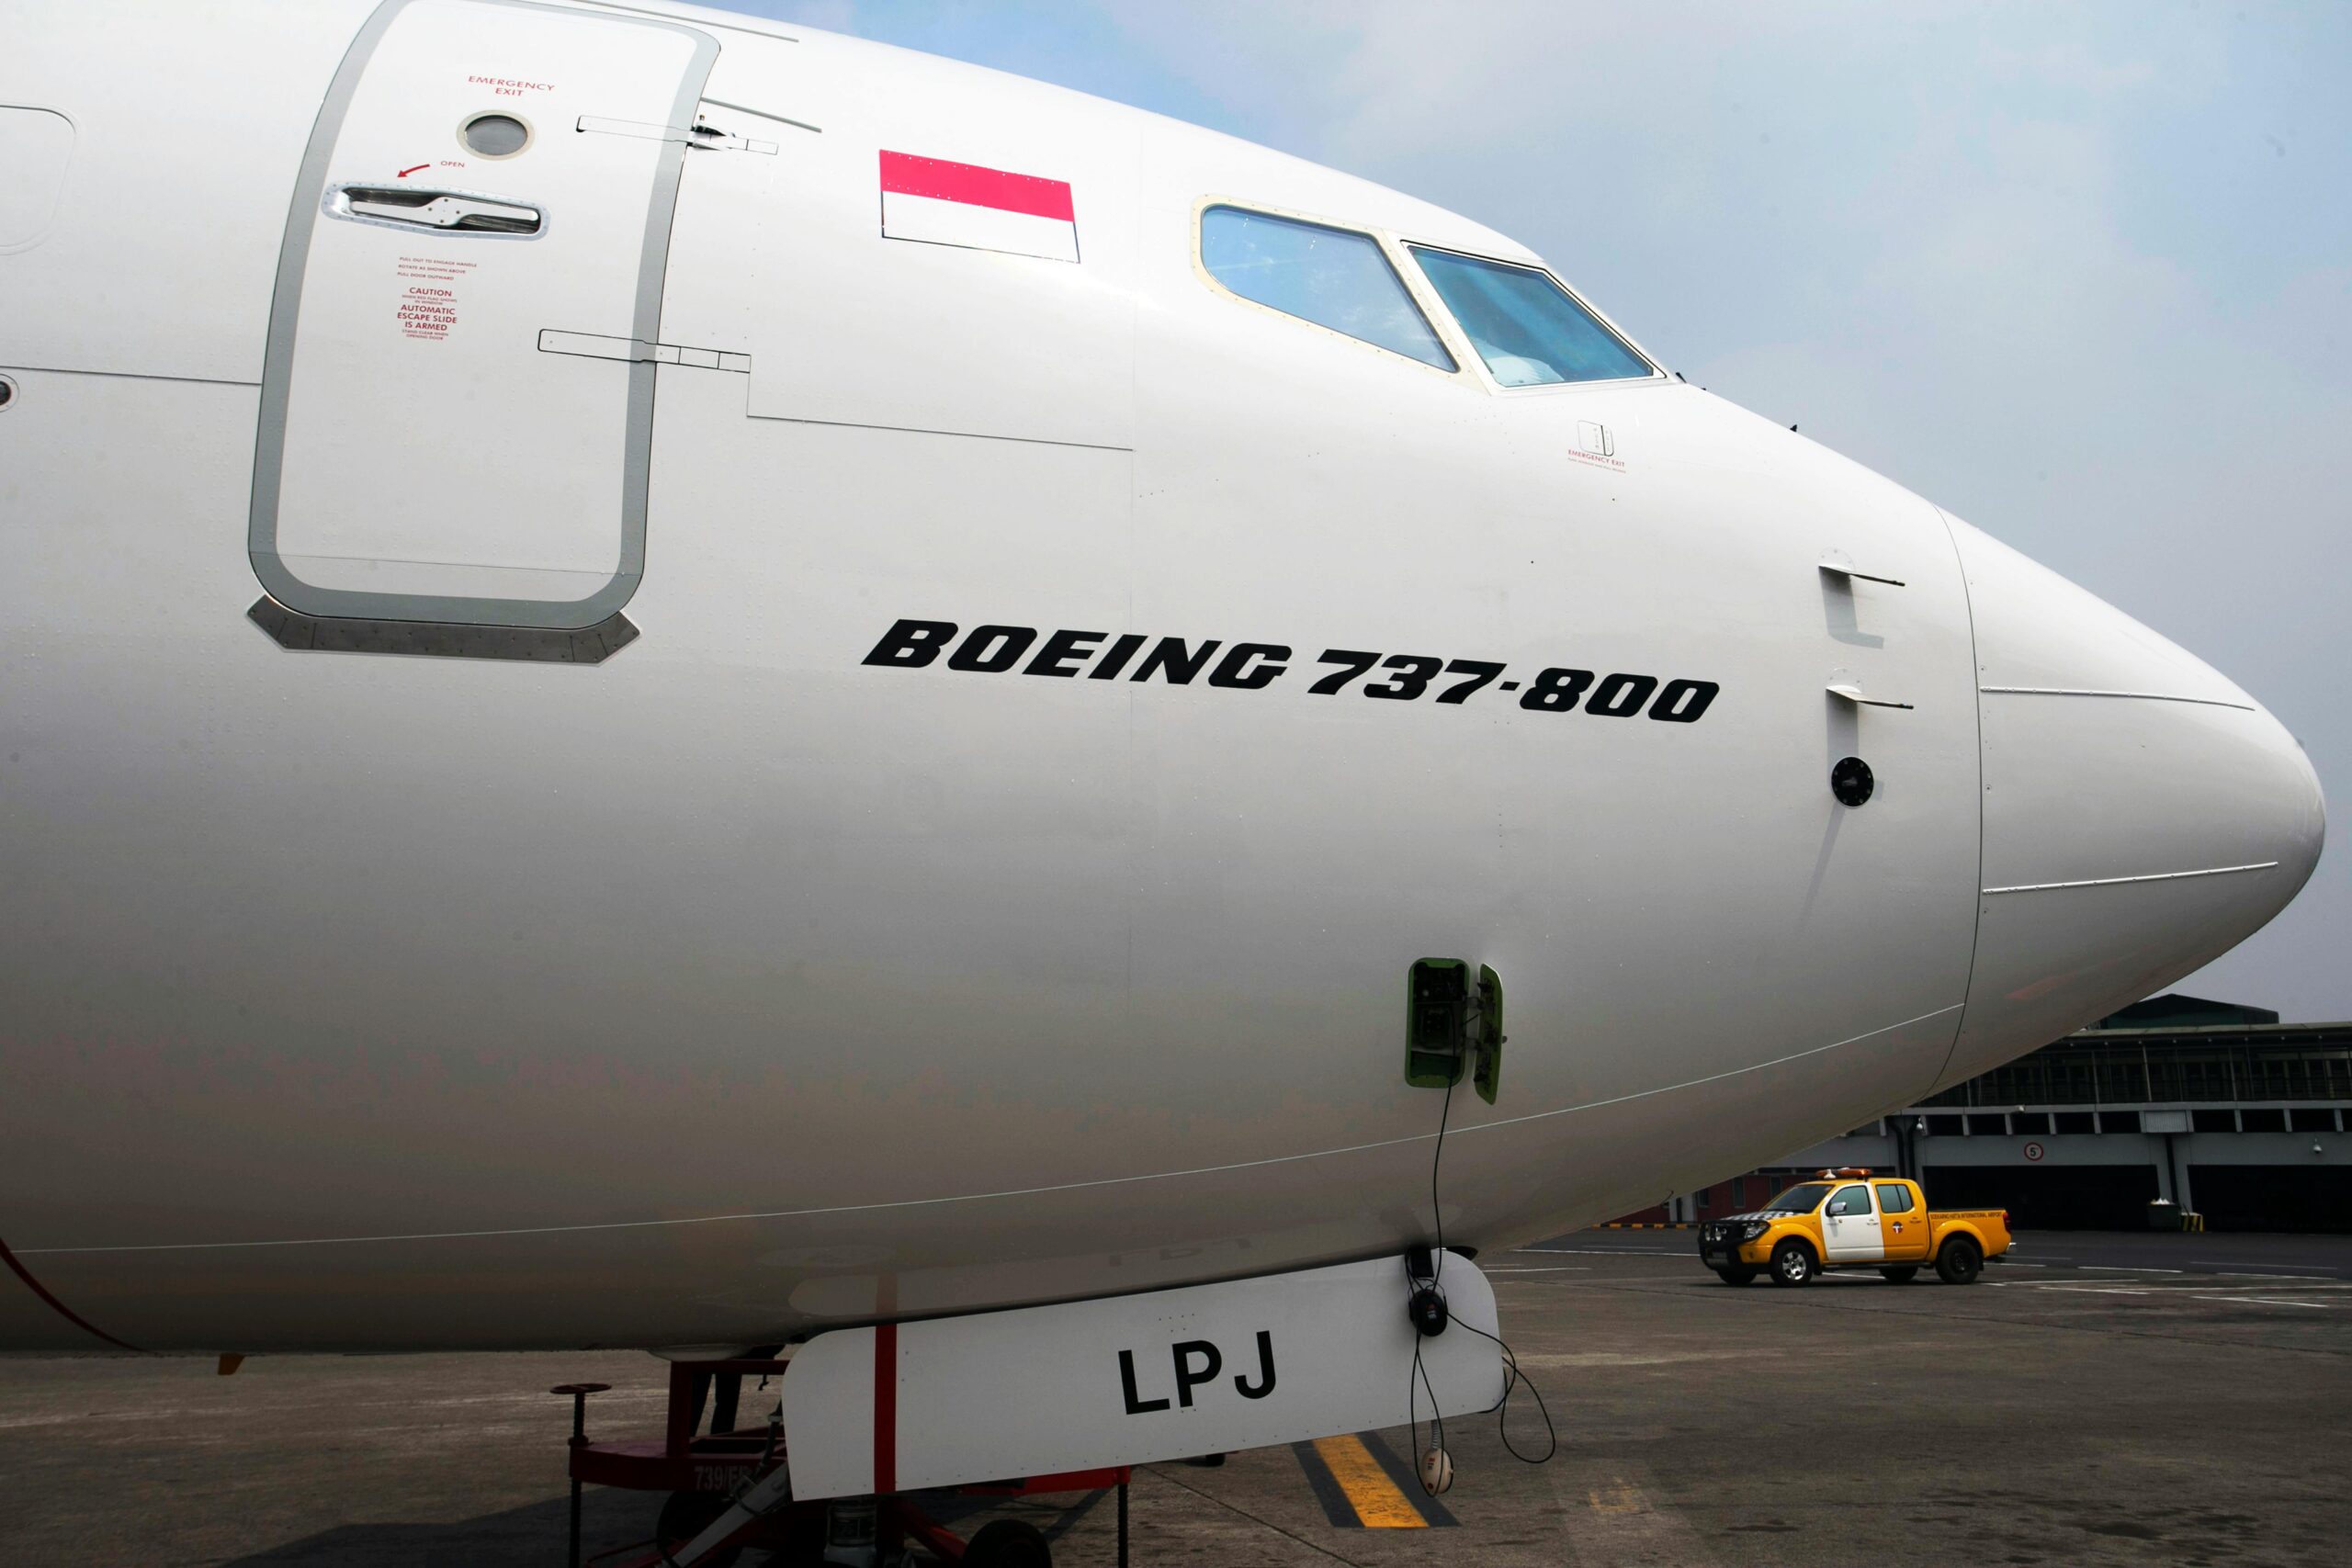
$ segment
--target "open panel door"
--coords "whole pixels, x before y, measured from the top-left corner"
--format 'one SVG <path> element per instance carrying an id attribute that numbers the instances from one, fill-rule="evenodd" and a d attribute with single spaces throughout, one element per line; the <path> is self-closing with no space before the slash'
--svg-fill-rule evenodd
<path id="1" fill-rule="evenodd" d="M 653 343 L 685 136 L 601 134 L 582 123 L 687 128 L 718 46 L 707 34 L 665 22 L 501 0 L 386 0 L 356 39 L 322 106 L 298 182 L 279 265 L 265 376 L 248 547 L 268 595 L 297 616 L 529 628 L 584 628 L 616 616 L 640 580 L 656 367 L 649 358 L 545 351 L 548 340 Z"/>

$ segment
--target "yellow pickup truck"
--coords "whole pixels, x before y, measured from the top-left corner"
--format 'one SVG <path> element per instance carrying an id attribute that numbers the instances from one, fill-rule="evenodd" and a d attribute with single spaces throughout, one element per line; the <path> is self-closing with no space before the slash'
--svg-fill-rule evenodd
<path id="1" fill-rule="evenodd" d="M 1894 1284 L 1907 1282 L 1928 1265 L 1948 1284 L 1973 1284 L 1987 1260 L 2002 1258 L 2011 1247 L 2006 1210 L 1929 1212 L 1917 1181 L 1875 1175 L 1867 1168 L 1840 1168 L 1791 1187 L 1754 1212 L 1703 1223 L 1699 1229 L 1700 1259 L 1727 1284 L 1745 1285 L 1767 1271 L 1775 1286 L 1804 1287 L 1825 1269 L 1872 1268 Z"/>

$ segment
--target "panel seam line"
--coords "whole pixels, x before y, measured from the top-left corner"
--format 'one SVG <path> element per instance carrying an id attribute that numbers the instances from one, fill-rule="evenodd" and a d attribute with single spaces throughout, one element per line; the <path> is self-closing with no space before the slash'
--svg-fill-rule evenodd
<path id="1" fill-rule="evenodd" d="M 1982 888 L 1982 896 L 1988 896 L 2085 887 L 2136 884 L 2222 875 L 2276 868 L 2280 863 L 2273 860 L 2258 863 L 2182 871 Z"/>
<path id="2" fill-rule="evenodd" d="M 1186 1169 L 1109 1177 L 1003 1190 L 778 1211 L 744 1212 L 670 1219 L 641 1219 L 446 1232 L 227 1241 L 56 1247 L 28 1249 L 27 1255 L 187 1251 L 472 1239 L 778 1220 L 1021 1198 L 1258 1168 L 1431 1141 L 1433 1134 L 1423 1133 L 1350 1145 Z M 1953 1003 L 1839 1040 L 1788 1053 L 1780 1057 L 1689 1080 L 1571 1106 L 1454 1128 L 1450 1135 L 1458 1139 L 1507 1126 L 1598 1110 L 1737 1077 L 1856 1043 L 1959 1010 L 1962 1003 Z"/>
<path id="3" fill-rule="evenodd" d="M 2257 711 L 2255 705 L 2233 700 L 2160 693 L 2097 689 L 2055 688 L 2011 685 L 1980 685 L 1979 693 L 1990 694 L 2024 694 L 2157 701 L 2229 707 L 2249 712 Z"/>

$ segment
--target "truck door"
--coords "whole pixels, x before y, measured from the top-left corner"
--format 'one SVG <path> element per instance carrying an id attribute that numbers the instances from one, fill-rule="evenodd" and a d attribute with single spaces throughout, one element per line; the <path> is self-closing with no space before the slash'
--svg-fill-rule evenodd
<path id="1" fill-rule="evenodd" d="M 1874 1205 L 1868 1184 L 1857 1183 L 1839 1188 L 1825 1207 L 1823 1224 L 1826 1262 L 1874 1262 L 1883 1258 L 1883 1245 L 1881 1218 Z"/>
<path id="2" fill-rule="evenodd" d="M 1929 1229 L 1924 1206 L 1915 1196 L 1915 1190 L 1905 1182 L 1875 1183 L 1885 1259 L 1891 1262 L 1924 1260 L 1928 1249 Z"/>
<path id="3" fill-rule="evenodd" d="M 656 367 L 647 355 L 567 351 L 579 340 L 625 344 L 658 339 L 665 260 L 684 133 L 718 51 L 710 36 L 667 21 L 497 0 L 385 0 L 361 31 L 331 86 L 300 169 L 282 250 L 265 369 L 248 550 L 264 586 L 283 607 L 307 616 L 547 628 L 584 628 L 617 613 L 640 577 Z M 643 126 L 651 135 L 589 134 L 607 122 Z"/>

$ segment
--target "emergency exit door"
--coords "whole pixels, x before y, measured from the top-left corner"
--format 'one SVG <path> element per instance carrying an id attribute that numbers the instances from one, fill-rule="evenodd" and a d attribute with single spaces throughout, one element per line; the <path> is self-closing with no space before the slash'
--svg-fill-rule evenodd
<path id="1" fill-rule="evenodd" d="M 605 134 L 593 126 L 688 127 L 718 46 L 707 34 L 665 22 L 501 0 L 386 0 L 361 32 L 334 81 L 304 159 L 283 244 L 266 365 L 249 545 L 254 569 L 273 599 L 305 616 L 545 628 L 586 627 L 617 613 L 641 578 L 656 366 L 644 359 L 544 351 L 548 340 L 654 343 L 684 136 Z"/>

